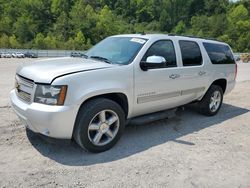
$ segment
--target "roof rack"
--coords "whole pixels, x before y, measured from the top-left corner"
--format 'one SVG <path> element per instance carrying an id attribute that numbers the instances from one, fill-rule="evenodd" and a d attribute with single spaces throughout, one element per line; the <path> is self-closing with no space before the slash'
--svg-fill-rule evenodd
<path id="1" fill-rule="evenodd" d="M 186 37 L 193 38 L 202 39 L 216 41 L 221 42 L 223 42 L 219 40 L 214 38 L 207 38 L 201 37 L 190 35 L 178 35 L 170 33 L 170 34 L 167 35 L 170 36 L 175 36 Z"/>
<path id="2" fill-rule="evenodd" d="M 146 31 L 141 31 L 143 32 L 133 33 L 136 34 L 141 35 L 145 35 L 148 34 L 144 32 Z"/>

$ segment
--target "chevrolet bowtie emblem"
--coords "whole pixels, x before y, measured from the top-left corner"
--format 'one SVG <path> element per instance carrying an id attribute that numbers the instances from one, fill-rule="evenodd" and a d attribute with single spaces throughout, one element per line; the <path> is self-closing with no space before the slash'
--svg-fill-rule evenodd
<path id="1" fill-rule="evenodd" d="M 20 85 L 16 80 L 15 85 L 15 87 L 18 91 L 20 87 Z"/>

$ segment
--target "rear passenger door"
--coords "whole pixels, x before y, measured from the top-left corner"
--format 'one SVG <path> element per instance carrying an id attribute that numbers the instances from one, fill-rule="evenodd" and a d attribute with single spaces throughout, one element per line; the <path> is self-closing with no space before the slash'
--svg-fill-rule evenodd
<path id="1" fill-rule="evenodd" d="M 181 75 L 180 79 L 179 86 L 181 89 L 182 100 L 188 102 L 201 98 L 204 94 L 209 84 L 209 76 L 212 74 L 208 72 L 208 70 L 207 63 L 205 59 L 204 58 L 204 49 L 202 48 L 202 44 L 195 41 L 189 40 L 179 40 L 178 43 L 179 43 L 179 47 L 182 64 L 182 67 L 180 67 L 181 71 Z"/>

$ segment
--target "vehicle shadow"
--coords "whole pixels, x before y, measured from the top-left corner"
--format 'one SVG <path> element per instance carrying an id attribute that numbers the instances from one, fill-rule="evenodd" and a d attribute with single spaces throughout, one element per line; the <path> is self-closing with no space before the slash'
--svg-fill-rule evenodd
<path id="1" fill-rule="evenodd" d="M 145 151 L 152 147 L 157 146 L 170 141 L 173 141 L 179 144 L 184 144 L 190 147 L 196 144 L 177 139 L 181 137 L 201 130 L 208 127 L 218 124 L 227 120 L 246 113 L 250 111 L 250 110 L 234 106 L 225 103 L 218 114 L 213 117 L 207 117 L 199 114 L 189 108 L 179 112 L 177 116 L 170 119 L 158 121 L 153 123 L 137 126 L 129 125 L 131 126 L 126 127 L 124 134 L 121 139 L 116 145 L 115 147 L 108 151 L 102 153 L 96 154 L 86 152 L 73 142 L 71 144 L 65 145 L 48 143 L 30 131 L 27 131 L 28 138 L 32 145 L 43 155 L 61 164 L 72 166 L 86 166 L 94 164 L 103 163 L 114 161 Z"/>

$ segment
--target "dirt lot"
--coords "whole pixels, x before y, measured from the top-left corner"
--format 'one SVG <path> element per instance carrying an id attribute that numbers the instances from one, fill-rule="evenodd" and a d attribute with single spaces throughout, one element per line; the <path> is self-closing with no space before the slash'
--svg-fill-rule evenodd
<path id="1" fill-rule="evenodd" d="M 250 64 L 240 64 L 238 82 L 234 91 L 225 97 L 224 105 L 216 117 L 204 117 L 191 110 L 186 110 L 170 120 L 159 121 L 149 125 L 133 126 L 127 127 L 124 135 L 117 145 L 109 151 L 99 154 L 84 153 L 77 145 L 58 145 L 50 144 L 33 134 L 26 131 L 9 105 L 8 93 L 13 86 L 15 70 L 18 65 L 32 60 L 0 59 L 0 132 L 0 187 L 126 187 L 250 187 Z"/>

